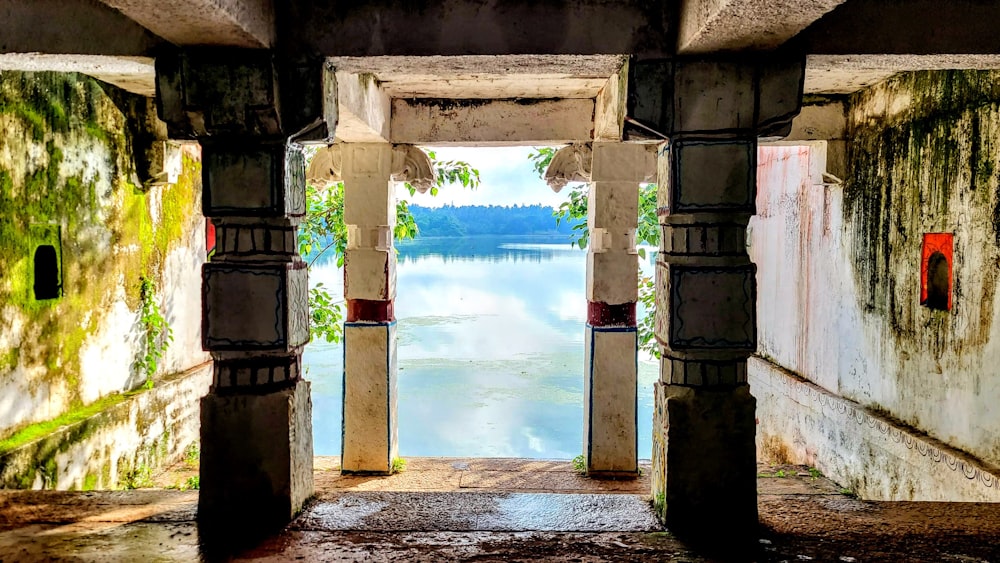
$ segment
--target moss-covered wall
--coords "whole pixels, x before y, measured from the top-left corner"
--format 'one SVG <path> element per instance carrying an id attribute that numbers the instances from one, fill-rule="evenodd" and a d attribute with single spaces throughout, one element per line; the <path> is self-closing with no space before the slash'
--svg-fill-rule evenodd
<path id="1" fill-rule="evenodd" d="M 864 496 L 877 499 L 995 501 L 1000 462 L 1000 307 L 997 291 L 1000 257 L 1000 72 L 942 71 L 898 74 L 847 99 L 847 170 L 842 184 L 822 175 L 813 165 L 827 160 L 827 142 L 759 149 L 757 215 L 750 224 L 751 255 L 758 268 L 758 358 L 748 364 L 751 389 L 757 397 L 759 455 L 813 465 Z M 920 303 L 924 235 L 932 233 L 953 235 L 951 309 L 943 311 Z M 828 396 L 801 382 L 797 375 L 848 401 Z"/>
<path id="2" fill-rule="evenodd" d="M 853 227 L 860 303 L 867 310 L 879 313 L 890 323 L 892 336 L 902 343 L 910 342 L 940 355 L 949 350 L 975 352 L 988 341 L 992 326 L 1000 237 L 1000 72 L 940 71 L 901 74 L 880 85 L 865 90 L 851 99 L 849 121 L 849 154 L 851 175 L 845 189 L 845 221 Z M 918 264 L 923 234 L 933 232 L 955 232 L 955 263 L 963 275 L 955 276 L 954 293 L 955 311 L 932 314 L 920 304 L 920 269 L 899 267 Z"/>
<path id="3" fill-rule="evenodd" d="M 127 390 L 143 380 L 133 363 L 142 348 L 137 313 L 140 302 L 140 278 L 149 277 L 157 283 L 161 306 L 182 340 L 169 367 L 182 369 L 205 361 L 203 352 L 191 344 L 199 328 L 192 315 L 177 313 L 180 307 L 199 307 L 192 288 L 197 286 L 197 263 L 203 260 L 203 220 L 199 215 L 200 173 L 196 152 L 186 158 L 179 183 L 142 190 L 147 142 L 155 137 L 149 100 L 129 94 L 85 76 L 69 74 L 1 72 L 0 77 L 0 245 L 0 439 L 30 423 L 53 418 L 112 393 Z M 42 237 L 51 240 L 54 231 L 61 242 L 62 297 L 36 301 L 33 289 L 33 252 Z"/>
<path id="4" fill-rule="evenodd" d="M 991 463 L 1000 464 L 1000 357 L 1000 331 L 998 325 L 997 279 L 1000 274 L 1000 71 L 938 71 L 901 74 L 851 96 L 848 111 L 848 175 L 843 192 L 843 238 L 846 255 L 839 266 L 849 272 L 860 323 L 839 327 L 842 350 L 837 364 L 839 392 Z M 954 233 L 952 310 L 936 310 L 921 304 L 921 265 L 923 238 L 925 233 Z"/>

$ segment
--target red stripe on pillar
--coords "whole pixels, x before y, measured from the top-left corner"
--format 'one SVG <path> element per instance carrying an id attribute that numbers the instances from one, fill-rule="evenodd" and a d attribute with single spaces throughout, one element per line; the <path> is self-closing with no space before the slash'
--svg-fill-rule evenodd
<path id="1" fill-rule="evenodd" d="M 347 322 L 390 322 L 394 320 L 393 300 L 377 300 L 347 299 Z"/>
<path id="2" fill-rule="evenodd" d="M 636 326 L 636 303 L 632 302 L 623 304 L 613 305 L 601 302 L 592 302 L 588 301 L 588 316 L 587 323 L 593 326 Z"/>

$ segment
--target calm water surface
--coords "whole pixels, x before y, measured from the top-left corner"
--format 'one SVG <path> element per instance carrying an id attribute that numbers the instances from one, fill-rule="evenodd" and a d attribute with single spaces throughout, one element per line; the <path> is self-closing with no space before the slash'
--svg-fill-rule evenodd
<path id="1" fill-rule="evenodd" d="M 399 244 L 395 311 L 398 322 L 398 386 L 399 452 L 401 456 L 435 456 L 572 458 L 582 453 L 584 324 L 586 319 L 585 280 L 585 251 L 570 247 L 565 236 L 549 237 L 508 237 L 426 238 Z M 343 346 L 319 341 L 306 347 L 303 359 L 313 385 L 315 454 L 341 455 Z M 651 449 L 652 386 L 657 377 L 657 365 L 647 357 L 639 359 L 639 458 L 649 458 Z M 322 282 L 342 293 L 342 271 L 331 262 L 315 265 L 310 273 L 313 283 Z"/>

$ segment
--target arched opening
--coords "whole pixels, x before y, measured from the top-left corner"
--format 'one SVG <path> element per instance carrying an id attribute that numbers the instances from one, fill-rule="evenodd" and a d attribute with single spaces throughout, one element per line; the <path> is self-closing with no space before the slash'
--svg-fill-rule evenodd
<path id="1" fill-rule="evenodd" d="M 41 245 L 36 250 L 34 256 L 34 296 L 36 300 L 43 300 L 54 299 L 60 296 L 61 285 L 59 279 L 58 255 L 53 245 Z"/>
<path id="2" fill-rule="evenodd" d="M 953 233 L 925 233 L 924 238 L 921 265 L 921 298 L 920 303 L 932 310 L 949 311 L 952 305 L 951 296 L 953 252 Z"/>
<path id="3" fill-rule="evenodd" d="M 950 287 L 950 266 L 946 257 L 940 252 L 935 252 L 928 258 L 927 269 L 927 297 L 924 304 L 932 310 L 939 310 L 946 311 L 950 309 L 949 305 Z"/>

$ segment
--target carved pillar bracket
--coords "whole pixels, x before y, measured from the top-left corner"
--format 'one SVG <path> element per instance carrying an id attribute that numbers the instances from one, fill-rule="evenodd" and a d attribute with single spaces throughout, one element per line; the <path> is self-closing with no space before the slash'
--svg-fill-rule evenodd
<path id="1" fill-rule="evenodd" d="M 800 106 L 805 59 L 774 54 L 762 59 L 681 59 L 634 62 L 630 67 L 629 115 L 641 127 L 627 126 L 626 136 L 646 136 L 651 129 L 670 137 L 658 152 L 658 214 L 662 230 L 656 270 L 657 304 L 655 334 L 661 348 L 661 377 L 656 386 L 654 414 L 653 492 L 661 513 L 671 530 L 694 539 L 710 539 L 721 529 L 738 539 L 751 540 L 757 527 L 754 400 L 747 387 L 746 359 L 756 350 L 756 273 L 745 248 L 747 223 L 755 211 L 757 138 L 785 134 Z"/>
<path id="2" fill-rule="evenodd" d="M 306 172 L 306 181 L 317 187 L 324 187 L 342 181 L 343 157 L 342 144 L 337 143 L 319 149 L 314 156 Z"/>
<path id="3" fill-rule="evenodd" d="M 559 193 L 569 182 L 589 182 L 591 178 L 592 150 L 590 143 L 573 143 L 557 151 L 553 157 L 544 175 L 545 181 L 554 192 Z"/>
<path id="4" fill-rule="evenodd" d="M 301 378 L 301 351 L 309 339 L 308 286 L 306 265 L 298 255 L 297 227 L 305 212 L 305 160 L 301 142 L 323 141 L 330 137 L 326 119 L 335 119 L 335 101 L 326 85 L 330 73 L 321 62 L 277 61 L 269 50 L 196 49 L 169 53 L 157 58 L 157 107 L 172 137 L 199 140 L 203 151 L 203 212 L 215 225 L 215 253 L 203 267 L 202 343 L 214 358 L 214 381 L 210 392 L 202 401 L 202 446 L 199 521 L 209 529 L 244 530 L 284 525 L 313 492 L 311 406 L 309 384 Z"/>
<path id="5" fill-rule="evenodd" d="M 398 144 L 393 146 L 392 167 L 391 180 L 399 182 L 407 182 L 420 193 L 425 193 L 435 185 L 437 177 L 433 164 L 428 154 L 414 145 Z"/>

